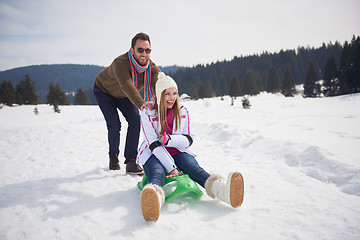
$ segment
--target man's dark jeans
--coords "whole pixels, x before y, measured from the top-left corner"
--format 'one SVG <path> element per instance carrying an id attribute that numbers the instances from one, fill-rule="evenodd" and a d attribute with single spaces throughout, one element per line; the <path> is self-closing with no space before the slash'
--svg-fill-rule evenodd
<path id="1" fill-rule="evenodd" d="M 109 155 L 119 155 L 120 134 L 121 124 L 117 109 L 119 109 L 125 118 L 128 123 L 124 155 L 125 159 L 125 163 L 131 159 L 135 159 L 137 155 L 140 130 L 140 118 L 139 111 L 131 102 L 128 98 L 116 98 L 102 91 L 95 83 L 94 88 L 94 93 L 98 102 L 98 104 L 104 116 L 107 125 L 108 133 Z"/>

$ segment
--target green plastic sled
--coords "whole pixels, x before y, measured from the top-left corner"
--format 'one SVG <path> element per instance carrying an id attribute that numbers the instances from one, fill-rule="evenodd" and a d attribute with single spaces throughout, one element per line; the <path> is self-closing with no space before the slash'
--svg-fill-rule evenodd
<path id="1" fill-rule="evenodd" d="M 169 183 L 175 181 L 177 182 L 177 186 L 175 190 L 172 193 L 165 197 L 165 201 L 167 201 L 187 192 L 191 192 L 199 196 L 203 196 L 203 193 L 199 188 L 197 184 L 186 174 L 182 174 L 184 175 L 180 175 L 173 177 L 166 177 L 165 180 L 164 186 Z M 148 182 L 148 178 L 144 174 L 142 181 L 138 182 L 137 186 L 138 186 L 141 191 Z"/>

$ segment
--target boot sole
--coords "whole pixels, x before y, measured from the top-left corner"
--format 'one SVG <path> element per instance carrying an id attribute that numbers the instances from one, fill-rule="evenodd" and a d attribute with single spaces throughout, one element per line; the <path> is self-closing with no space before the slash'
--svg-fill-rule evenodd
<path id="1" fill-rule="evenodd" d="M 160 205 L 158 195 L 156 191 L 153 189 L 149 188 L 142 191 L 141 196 L 141 207 L 143 216 L 146 222 L 147 221 L 151 221 L 155 222 L 159 219 L 160 211 Z"/>
<path id="2" fill-rule="evenodd" d="M 144 174 L 144 172 L 126 172 L 126 174 L 130 175 L 134 175 L 143 176 Z"/>
<path id="3" fill-rule="evenodd" d="M 244 182 L 242 174 L 238 172 L 236 172 L 232 175 L 231 179 L 230 190 L 230 200 L 231 206 L 235 208 L 241 206 L 243 201 L 244 195 Z"/>
<path id="4" fill-rule="evenodd" d="M 120 167 L 115 167 L 117 166 L 113 167 L 109 167 L 110 170 L 120 170 Z"/>

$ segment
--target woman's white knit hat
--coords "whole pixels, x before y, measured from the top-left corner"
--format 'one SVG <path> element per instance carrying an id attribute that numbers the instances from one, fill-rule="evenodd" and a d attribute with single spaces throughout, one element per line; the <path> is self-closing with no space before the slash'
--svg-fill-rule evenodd
<path id="1" fill-rule="evenodd" d="M 169 76 L 165 75 L 165 73 L 161 72 L 158 75 L 158 79 L 156 83 L 155 89 L 156 93 L 157 105 L 160 106 L 161 93 L 166 89 L 168 88 L 175 87 L 177 91 L 178 89 L 176 82 Z"/>

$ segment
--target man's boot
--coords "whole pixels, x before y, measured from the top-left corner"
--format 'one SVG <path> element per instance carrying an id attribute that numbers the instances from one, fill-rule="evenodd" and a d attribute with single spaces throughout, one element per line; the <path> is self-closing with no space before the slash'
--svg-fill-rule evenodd
<path id="1" fill-rule="evenodd" d="M 125 161 L 126 167 L 126 174 L 135 175 L 143 176 L 144 174 L 144 172 L 140 165 L 136 164 L 136 163 L 135 159 L 129 159 L 131 160 L 127 160 Z"/>
<path id="2" fill-rule="evenodd" d="M 110 158 L 109 163 L 109 169 L 112 170 L 120 170 L 119 160 L 118 159 L 117 155 L 110 155 L 109 158 Z"/>

